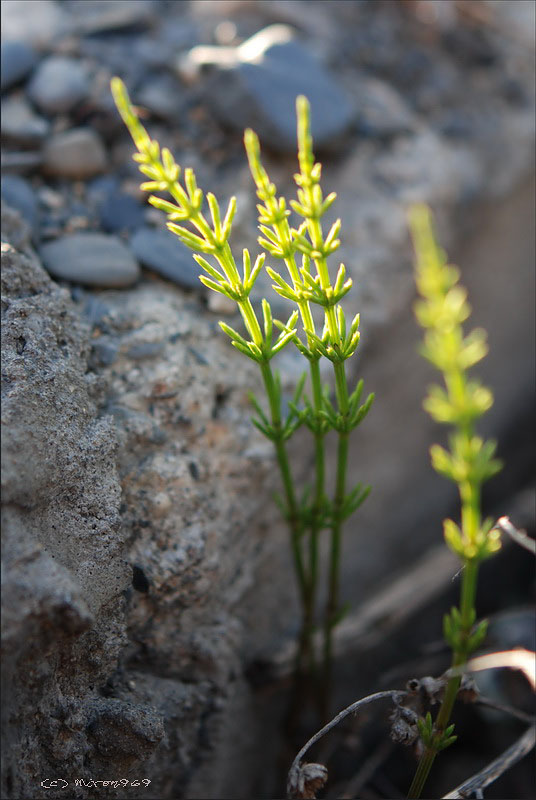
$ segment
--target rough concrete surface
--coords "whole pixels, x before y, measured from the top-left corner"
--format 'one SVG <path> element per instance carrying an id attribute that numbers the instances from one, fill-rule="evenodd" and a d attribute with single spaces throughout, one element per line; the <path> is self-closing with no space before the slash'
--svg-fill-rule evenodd
<path id="1" fill-rule="evenodd" d="M 271 796 L 282 710 L 281 698 L 260 693 L 250 679 L 252 663 L 268 659 L 297 633 L 299 617 L 286 532 L 270 499 L 279 482 L 271 447 L 250 424 L 249 388 L 261 394 L 255 365 L 240 356 L 223 336 L 203 290 L 188 292 L 145 271 L 135 287 L 91 290 L 59 285 L 46 274 L 29 243 L 29 228 L 7 207 L 2 214 L 2 391 L 3 652 L 4 670 L 2 796 L 14 800 L 49 798 L 225 798 Z M 452 509 L 453 489 L 431 472 L 427 448 L 439 433 L 421 410 L 422 395 L 433 374 L 414 352 L 420 335 L 412 319 L 413 279 L 405 216 L 406 204 L 417 199 L 432 204 L 443 244 L 462 268 L 477 323 L 488 328 L 491 350 L 481 373 L 497 394 L 487 433 L 508 438 L 514 419 L 523 420 L 532 389 L 533 247 L 526 232 L 531 220 L 534 128 L 532 46 L 513 35 L 496 41 L 506 72 L 515 73 L 530 100 L 510 106 L 497 89 L 498 73 L 458 68 L 445 57 L 442 75 L 489 121 L 471 137 L 450 137 L 440 131 L 432 87 L 406 114 L 402 90 L 389 72 L 389 28 L 380 21 L 374 35 L 384 46 L 378 77 L 396 98 L 394 134 L 386 121 L 380 139 L 355 133 L 338 155 L 324 162 L 323 187 L 339 194 L 332 215 L 342 217 L 343 244 L 338 255 L 356 282 L 345 306 L 348 315 L 361 311 L 362 343 L 353 370 L 377 396 L 376 404 L 352 443 L 351 479 L 373 484 L 374 491 L 345 533 L 342 584 L 344 599 L 358 605 L 440 539 L 440 518 Z M 352 63 L 355 30 L 345 21 L 352 3 L 336 3 L 332 20 L 324 3 L 313 3 L 303 26 L 315 51 L 329 54 L 347 92 L 360 104 Z M 217 171 L 209 163 L 200 165 L 218 184 L 202 186 L 224 199 L 236 192 L 240 201 L 232 247 L 256 249 L 254 194 L 244 155 Z M 206 29 L 245 8 L 295 24 L 296 3 L 221 4 L 203 5 Z M 295 162 L 266 153 L 265 164 L 280 193 L 292 197 Z M 289 392 L 302 363 L 290 349 L 277 362 Z M 310 445 L 300 431 L 295 450 L 296 468 L 306 480 L 311 464 Z M 90 781 L 123 780 L 121 785 L 97 789 Z M 254 299 L 267 292 L 270 280 L 262 278 Z M 40 784 L 49 777 L 69 782 L 48 788 Z M 518 454 L 504 450 L 515 472 Z M 276 313 L 285 316 L 286 305 L 275 300 Z M 496 491 L 500 501 L 510 489 Z"/>

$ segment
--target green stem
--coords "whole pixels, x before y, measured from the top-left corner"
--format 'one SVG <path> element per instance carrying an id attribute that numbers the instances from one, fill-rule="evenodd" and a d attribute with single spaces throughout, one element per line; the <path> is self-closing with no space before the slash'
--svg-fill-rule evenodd
<path id="1" fill-rule="evenodd" d="M 460 606 L 463 639 L 460 647 L 454 651 L 452 661 L 452 668 L 460 667 L 466 662 L 468 654 L 467 647 L 467 640 L 471 630 L 471 622 L 475 601 L 479 563 L 475 560 L 465 562 L 462 578 Z M 449 723 L 453 708 L 461 682 L 461 676 L 454 676 L 449 679 L 437 718 L 434 725 L 434 737 L 437 742 Z M 426 747 L 422 755 L 408 793 L 408 798 L 419 799 L 438 752 L 437 747 L 432 745 Z"/>
<path id="2" fill-rule="evenodd" d="M 340 562 L 342 529 L 341 509 L 345 498 L 349 441 L 349 431 L 338 433 L 337 467 L 330 552 L 329 569 L 328 597 L 324 620 L 324 658 L 325 690 L 325 713 L 328 713 L 328 700 L 330 692 L 333 649 L 333 632 L 336 622 L 336 616 L 339 611 Z M 347 414 L 349 409 L 348 391 L 344 363 L 334 363 L 337 399 L 340 411 L 343 416 Z"/>
<path id="3" fill-rule="evenodd" d="M 303 615 L 303 621 L 297 660 L 297 670 L 302 671 L 304 659 L 311 663 L 312 654 L 312 632 L 313 612 L 310 577 L 306 573 L 300 540 L 303 532 L 303 528 L 298 506 L 285 442 L 281 437 L 274 440 L 276 455 L 285 494 L 287 513 L 287 519 L 290 530 L 291 547 L 298 583 Z M 281 416 L 275 380 L 269 361 L 260 361 L 260 367 L 269 402 L 271 417 L 271 423 L 276 431 L 282 431 Z"/>

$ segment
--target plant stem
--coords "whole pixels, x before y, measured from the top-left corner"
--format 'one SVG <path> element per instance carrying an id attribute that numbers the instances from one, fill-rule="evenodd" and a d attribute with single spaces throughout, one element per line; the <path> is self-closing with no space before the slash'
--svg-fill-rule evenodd
<path id="1" fill-rule="evenodd" d="M 290 530 L 291 548 L 297 577 L 303 616 L 297 659 L 297 671 L 302 672 L 304 660 L 311 666 L 313 657 L 312 652 L 313 611 L 311 585 L 311 576 L 306 573 L 300 541 L 303 533 L 303 526 L 299 511 L 286 447 L 282 437 L 274 439 L 275 451 L 285 494 L 287 513 L 287 519 Z M 269 361 L 261 361 L 260 366 L 263 379 L 270 406 L 271 422 L 275 430 L 281 430 L 281 416 L 275 380 Z"/>
<path id="2" fill-rule="evenodd" d="M 474 607 L 479 564 L 477 560 L 466 561 L 463 569 L 460 602 L 460 609 L 465 642 L 471 630 L 471 620 Z M 449 723 L 452 711 L 461 682 L 461 676 L 454 676 L 449 679 L 434 727 L 437 739 L 439 738 Z M 437 747 L 429 746 L 424 750 L 408 793 L 408 798 L 419 799 L 438 752 Z M 460 667 L 467 661 L 467 647 L 461 647 L 453 653 L 451 668 Z"/>
<path id="3" fill-rule="evenodd" d="M 331 541 L 329 567 L 328 597 L 324 620 L 324 680 L 325 702 L 324 715 L 329 714 L 329 697 L 331 689 L 333 634 L 339 610 L 339 594 L 340 560 L 342 529 L 341 508 L 345 498 L 349 439 L 349 431 L 338 434 L 337 467 L 333 516 L 333 523 L 331 529 Z M 348 412 L 348 391 L 344 364 L 339 362 L 334 364 L 337 398 L 340 412 L 344 417 Z"/>

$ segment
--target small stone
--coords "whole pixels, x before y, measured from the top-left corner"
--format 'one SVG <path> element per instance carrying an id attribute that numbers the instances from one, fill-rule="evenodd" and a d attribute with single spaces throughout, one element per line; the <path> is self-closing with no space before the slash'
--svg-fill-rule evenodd
<path id="1" fill-rule="evenodd" d="M 138 342 L 130 346 L 125 354 L 131 359 L 136 360 L 152 359 L 156 356 L 161 354 L 164 348 L 164 342 L 160 341 L 152 342 Z"/>
<path id="2" fill-rule="evenodd" d="M 130 241 L 130 246 L 135 256 L 142 264 L 186 289 L 194 289 L 198 290 L 203 288 L 198 276 L 203 271 L 193 259 L 191 250 L 184 245 L 177 237 L 166 229 L 154 230 L 148 227 L 138 228 Z"/>
<path id="3" fill-rule="evenodd" d="M 17 96 L 2 101 L 1 108 L 1 131 L 4 142 L 31 147 L 39 144 L 47 137 L 50 127 L 49 121 L 35 114 L 31 107 L 22 96 Z"/>
<path id="4" fill-rule="evenodd" d="M 6 175 L 2 178 L 1 187 L 1 192 L 3 200 L 10 206 L 18 211 L 24 220 L 30 227 L 32 231 L 32 237 L 34 241 L 38 238 L 39 224 L 39 214 L 38 203 L 35 192 L 30 183 L 21 177 L 13 175 Z"/>
<path id="5" fill-rule="evenodd" d="M 90 286 L 109 287 L 123 287 L 132 285 L 138 279 L 140 272 L 139 267 L 126 246 L 116 237 L 93 232 L 71 234 L 42 246 L 40 253 L 43 263 L 48 272 L 55 277 Z"/>
<path id="6" fill-rule="evenodd" d="M 53 135 L 47 143 L 43 152 L 43 167 L 47 173 L 54 176 L 81 180 L 91 177 L 104 171 L 107 165 L 106 153 L 100 137 L 95 131 L 89 128 L 78 128 Z"/>
<path id="7" fill-rule="evenodd" d="M 151 2 L 147 0 L 136 0 L 136 2 L 126 2 L 124 0 L 89 0 L 84 0 L 83 4 L 79 2 L 72 4 L 73 24 L 75 31 L 84 35 L 100 33 L 107 31 L 117 31 L 132 28 L 146 28 L 151 21 L 153 12 Z"/>
<path id="8" fill-rule="evenodd" d="M 88 95 L 90 90 L 89 70 L 77 59 L 60 56 L 52 56 L 42 61 L 31 80 L 28 87 L 28 94 L 33 103 L 42 111 L 50 115 L 67 113 Z"/>
<path id="9" fill-rule="evenodd" d="M 54 0 L 2 0 L 1 7 L 2 36 L 5 40 L 20 41 L 31 44 L 40 49 L 47 49 L 59 35 L 66 32 L 67 15 L 63 13 L 61 6 Z"/>
<path id="10" fill-rule="evenodd" d="M 113 190 L 105 194 L 99 206 L 99 212 L 101 225 L 104 230 L 112 233 L 127 230 L 134 230 L 142 225 L 144 221 L 144 207 L 132 196 L 117 190 Z"/>
<path id="11" fill-rule="evenodd" d="M 90 366 L 102 367 L 109 366 L 116 361 L 119 349 L 117 343 L 107 340 L 103 338 L 92 343 L 90 358 Z"/>
<path id="12" fill-rule="evenodd" d="M 38 56 L 32 47 L 23 41 L 1 41 L 0 52 L 0 84 L 2 92 L 11 88 L 26 78 L 38 61 Z"/>
<path id="13" fill-rule="evenodd" d="M 316 147 L 325 148 L 347 131 L 355 117 L 355 110 L 336 81 L 304 45 L 294 39 L 293 29 L 285 25 L 272 25 L 262 30 L 236 48 L 196 47 L 188 54 L 190 70 L 212 64 L 213 69 L 206 82 L 207 104 L 224 124 L 241 132 L 247 127 L 254 128 L 262 142 L 279 151 L 294 153 L 297 147 L 295 98 L 302 93 L 308 98 L 311 108 L 311 131 Z M 182 67 L 188 72 L 188 65 Z"/>
<path id="14" fill-rule="evenodd" d="M 1 153 L 1 168 L 3 173 L 22 173 L 20 174 L 32 173 L 43 165 L 43 155 L 39 152 L 27 152 L 23 151 L 11 152 L 6 152 Z"/>

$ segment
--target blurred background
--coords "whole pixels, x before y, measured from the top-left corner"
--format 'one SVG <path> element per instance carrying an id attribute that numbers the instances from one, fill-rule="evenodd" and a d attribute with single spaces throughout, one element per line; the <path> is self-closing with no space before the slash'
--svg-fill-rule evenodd
<path id="1" fill-rule="evenodd" d="M 456 566 L 442 543 L 442 518 L 459 516 L 456 489 L 430 470 L 428 446 L 447 437 L 421 410 L 426 387 L 437 378 L 416 352 L 422 335 L 413 319 L 414 286 L 406 214 L 411 202 L 427 202 L 433 210 L 440 242 L 461 271 L 473 310 L 469 325 L 486 328 L 491 352 L 475 371 L 494 392 L 495 402 L 479 430 L 498 440 L 504 470 L 485 488 L 485 514 L 510 518 L 534 536 L 534 128 L 535 3 L 524 0 L 2 0 L 2 226 L 5 237 L 47 271 L 48 306 L 24 305 L 33 291 L 6 277 L 5 349 L 9 375 L 5 422 L 8 458 L 37 461 L 31 430 L 50 442 L 64 424 L 65 388 L 58 379 L 53 411 L 16 404 L 45 373 L 57 375 L 58 356 L 35 322 L 35 350 L 16 351 L 21 333 L 10 313 L 22 303 L 30 320 L 49 319 L 62 331 L 64 303 L 79 341 L 69 363 L 90 389 L 90 417 L 109 421 L 116 456 L 99 467 L 116 488 L 103 490 L 81 457 L 76 436 L 23 524 L 74 581 L 94 614 L 88 628 L 59 645 L 61 623 L 30 587 L 22 611 L 12 614 L 7 642 L 14 642 L 11 712 L 6 715 L 3 797 L 65 796 L 41 789 L 38 782 L 53 772 L 105 779 L 122 770 L 152 779 L 143 797 L 279 797 L 292 754 L 281 738 L 293 639 L 300 626 L 286 533 L 269 501 L 277 482 L 270 449 L 249 424 L 247 394 L 257 377 L 219 335 L 218 319 L 239 325 L 233 306 L 202 288 L 192 256 L 165 228 L 163 215 L 146 203 L 130 140 L 112 103 L 110 77 L 121 76 L 149 132 L 225 204 L 233 193 L 239 201 L 232 248 L 258 251 L 254 189 L 242 144 L 243 128 L 252 126 L 260 138 L 265 165 L 281 196 L 295 197 L 295 95 L 303 93 L 310 99 L 315 152 L 323 165 L 323 189 L 339 195 L 325 222 L 342 219 L 342 243 L 331 270 L 343 260 L 355 283 L 344 303 L 348 316 L 361 312 L 362 341 L 351 369 L 376 396 L 374 407 L 352 442 L 350 480 L 373 485 L 372 495 L 349 523 L 344 542 L 342 592 L 351 609 L 338 638 L 335 710 L 374 690 L 403 687 L 409 677 L 440 673 L 449 663 L 441 638 L 441 615 L 457 600 Z M 325 797 L 402 798 L 416 766 L 413 752 L 389 742 L 384 709 L 342 727 L 322 753 L 331 774 Z M 534 648 L 533 565 L 527 553 L 509 542 L 483 569 L 477 611 L 492 618 L 489 646 Z M 470 707 L 459 712 L 464 741 L 438 761 L 429 795 L 440 796 L 504 750 L 524 729 L 519 720 Z M 103 517 L 90 503 L 76 506 L 79 522 L 66 527 L 62 492 L 69 464 L 80 464 L 80 484 L 117 507 L 117 577 L 101 586 L 88 577 L 108 559 L 79 528 Z M 512 675 L 482 678 L 483 693 L 528 710 L 531 700 L 522 679 Z M 486 791 L 486 797 L 530 797 L 533 780 L 528 758 Z M 51 640 L 27 653 L 25 618 L 49 619 Z M 290 392 L 301 362 L 289 349 L 279 361 L 285 387 Z M 295 447 L 295 467 L 307 482 L 312 455 L 305 434 Z M 26 478 L 16 468 L 5 506 L 20 506 Z M 28 578 L 11 545 L 6 550 L 16 586 Z M 267 275 L 256 285 L 255 303 L 272 290 Z M 141 735 L 148 707 L 158 736 Z M 286 301 L 275 297 L 274 311 L 286 318 Z M 58 508 L 58 529 L 42 520 Z M 114 749 L 115 726 L 129 735 Z M 56 578 L 45 570 L 45 599 Z M 91 649 L 100 655 L 98 667 L 86 660 Z M 52 726 L 35 720 L 34 703 Z M 47 676 L 32 684 L 32 670 Z"/>

